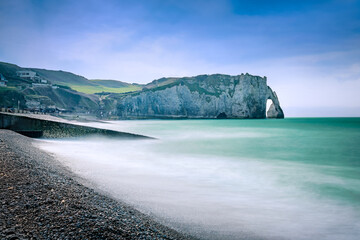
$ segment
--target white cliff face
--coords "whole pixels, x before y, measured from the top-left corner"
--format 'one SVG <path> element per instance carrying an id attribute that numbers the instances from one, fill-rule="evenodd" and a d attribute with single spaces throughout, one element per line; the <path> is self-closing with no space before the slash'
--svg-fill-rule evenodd
<path id="1" fill-rule="evenodd" d="M 123 118 L 218 118 L 266 118 L 266 99 L 271 98 L 273 102 L 279 104 L 276 96 L 267 85 L 265 77 L 252 76 L 248 74 L 244 75 L 232 76 L 216 74 L 218 75 L 203 75 L 195 77 L 178 79 L 172 83 L 164 86 L 157 87 L 124 97 L 118 104 L 118 115 Z M 276 97 L 275 102 L 272 98 Z"/>

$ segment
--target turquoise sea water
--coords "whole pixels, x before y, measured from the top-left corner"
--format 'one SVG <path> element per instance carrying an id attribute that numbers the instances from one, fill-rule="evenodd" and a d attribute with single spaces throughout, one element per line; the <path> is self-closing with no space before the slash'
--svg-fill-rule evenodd
<path id="1" fill-rule="evenodd" d="M 141 121 L 119 121 L 104 123 L 91 123 L 92 126 L 125 131 L 157 137 L 157 140 L 130 141 L 101 138 L 95 138 L 68 140 L 41 140 L 39 144 L 42 148 L 55 154 L 74 171 L 117 198 L 121 199 L 154 216 L 160 221 L 173 227 L 206 239 L 360 239 L 360 118 L 291 118 L 280 120 L 173 120 Z"/>

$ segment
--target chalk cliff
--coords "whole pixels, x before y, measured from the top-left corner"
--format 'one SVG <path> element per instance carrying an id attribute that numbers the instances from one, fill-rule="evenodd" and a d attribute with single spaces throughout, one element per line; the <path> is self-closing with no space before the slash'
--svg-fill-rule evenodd
<path id="1" fill-rule="evenodd" d="M 253 76 L 248 74 L 243 74 L 235 76 L 217 74 L 178 78 L 162 78 L 145 85 L 141 84 L 132 84 L 110 80 L 97 80 L 91 81 L 81 76 L 69 72 L 32 68 L 23 68 L 13 64 L 0 62 L 0 72 L 7 80 L 8 87 L 1 87 L 0 100 L 0 108 L 18 108 L 33 111 L 55 112 L 60 111 L 77 114 L 91 114 L 101 118 L 121 119 L 152 118 L 278 118 L 283 118 L 284 114 L 282 110 L 277 96 L 267 84 L 266 77 Z M 36 74 L 37 78 L 32 79 L 18 76 L 18 71 L 29 71 Z M 269 98 L 273 103 L 266 114 L 266 103 Z"/>
<path id="2" fill-rule="evenodd" d="M 266 77 L 253 76 L 248 74 L 243 74 L 234 76 L 215 74 L 213 75 L 202 75 L 194 77 L 176 78 L 166 78 L 154 81 L 141 91 L 125 95 L 118 100 L 117 111 L 118 116 L 125 119 L 138 118 L 266 118 L 266 105 L 267 99 L 273 100 L 273 105 L 267 115 L 272 118 L 283 118 L 284 115 L 279 103 L 276 93 L 268 86 Z"/>

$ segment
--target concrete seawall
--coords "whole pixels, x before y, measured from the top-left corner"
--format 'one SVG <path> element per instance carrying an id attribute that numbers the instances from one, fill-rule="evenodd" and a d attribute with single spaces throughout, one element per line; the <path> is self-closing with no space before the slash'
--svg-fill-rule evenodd
<path id="1" fill-rule="evenodd" d="M 129 133 L 97 128 L 85 126 L 78 124 L 72 123 L 62 119 L 49 116 L 40 116 L 25 114 L 4 113 L 0 113 L 0 129 L 8 129 L 30 137 L 58 138 L 76 137 L 92 135 L 101 135 L 114 137 L 118 137 L 130 139 L 151 139 L 151 137 Z"/>

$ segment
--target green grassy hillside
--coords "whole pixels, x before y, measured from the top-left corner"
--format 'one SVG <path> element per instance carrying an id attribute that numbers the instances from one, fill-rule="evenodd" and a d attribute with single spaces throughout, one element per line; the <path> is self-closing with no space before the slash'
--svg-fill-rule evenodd
<path id="1" fill-rule="evenodd" d="M 162 78 L 155 80 L 154 80 L 151 82 L 145 85 L 146 88 L 154 88 L 163 86 L 173 84 L 173 83 L 178 81 L 181 78 L 170 77 L 168 78 Z"/>
<path id="2" fill-rule="evenodd" d="M 137 86 L 133 86 L 131 85 L 128 87 L 124 87 L 116 88 L 106 87 L 99 85 L 95 86 L 85 85 L 71 85 L 71 84 L 67 86 L 69 86 L 73 89 L 79 92 L 88 93 L 86 94 L 91 94 L 103 92 L 114 93 L 121 93 L 130 92 L 134 91 L 141 90 L 141 87 Z"/>
<path id="3" fill-rule="evenodd" d="M 97 84 L 105 87 L 114 88 L 128 87 L 128 86 L 132 85 L 132 84 L 116 80 L 110 80 L 94 79 L 90 79 L 90 81 Z"/>
<path id="4" fill-rule="evenodd" d="M 84 77 L 79 75 L 74 74 L 69 72 L 62 71 L 58 71 L 42 69 L 33 68 L 29 68 L 29 70 L 36 72 L 39 76 L 45 79 L 50 81 L 54 84 L 70 86 L 71 87 L 70 85 L 96 85 Z"/>
<path id="5" fill-rule="evenodd" d="M 23 68 L 16 65 L 3 62 L 0 62 L 0 72 L 9 80 L 8 85 L 11 86 L 31 86 L 31 80 L 22 79 L 16 76 L 16 71 L 23 70 L 28 70 L 36 72 L 40 77 L 47 80 L 52 84 L 63 86 L 67 86 L 76 91 L 88 94 L 101 93 L 99 92 L 120 93 L 142 90 L 142 86 L 135 84 L 131 84 L 119 81 L 113 80 L 90 80 L 82 76 L 71 73 L 71 72 L 50 70 L 34 68 Z"/>
<path id="6" fill-rule="evenodd" d="M 19 107 L 24 108 L 25 106 L 25 96 L 15 88 L 13 87 L 0 87 L 0 107 L 15 108 Z"/>
<path id="7" fill-rule="evenodd" d="M 58 107 L 71 110 L 82 111 L 80 110 L 89 111 L 94 111 L 98 109 L 98 101 L 99 101 L 97 97 L 93 95 L 89 95 L 81 93 L 78 93 L 72 90 L 64 88 L 60 88 L 54 89 L 48 86 L 42 86 L 40 87 L 29 88 L 21 92 L 26 96 L 27 99 L 36 100 L 47 105 L 55 105 Z"/>
<path id="8" fill-rule="evenodd" d="M 82 92 L 90 94 L 102 92 L 117 93 L 122 93 L 136 91 L 143 89 L 140 85 L 136 84 L 130 84 L 128 83 L 115 80 L 105 80 L 95 79 L 93 80 L 89 80 L 91 81 L 93 85 L 72 85 L 71 87 L 76 90 Z"/>

